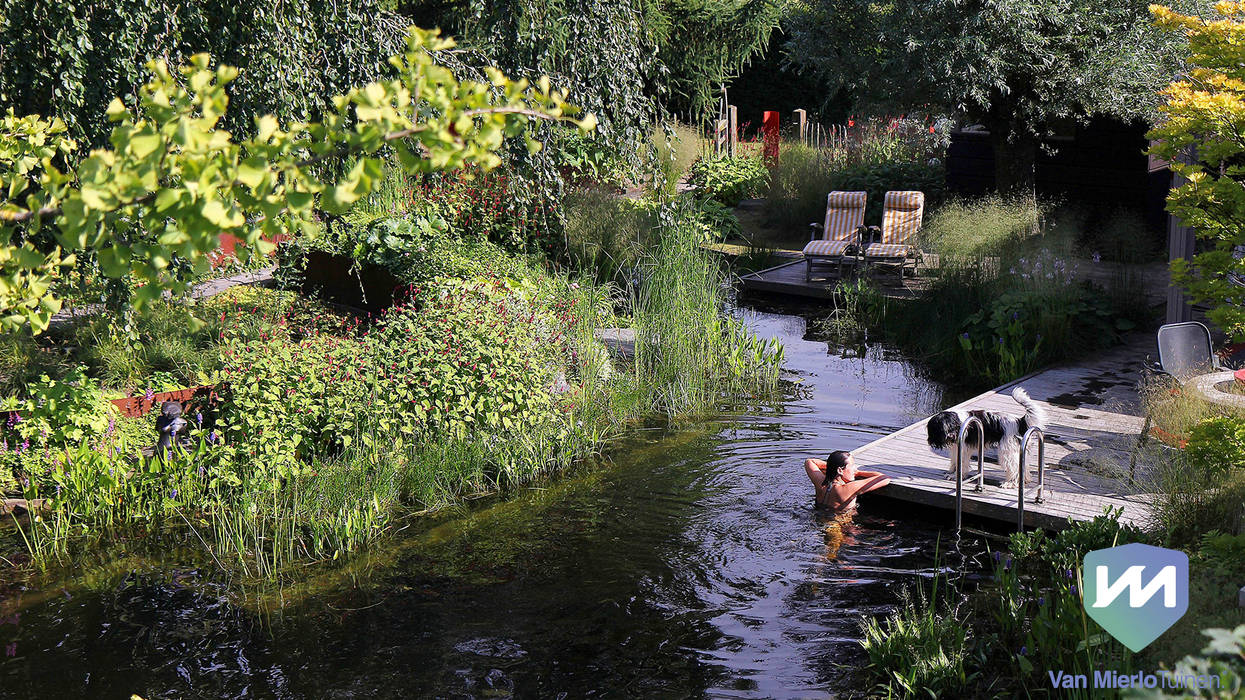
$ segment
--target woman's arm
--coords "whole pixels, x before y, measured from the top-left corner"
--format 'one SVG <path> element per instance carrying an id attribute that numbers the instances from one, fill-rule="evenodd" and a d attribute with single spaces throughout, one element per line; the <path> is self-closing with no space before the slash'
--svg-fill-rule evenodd
<path id="1" fill-rule="evenodd" d="M 815 487 L 821 487 L 825 479 L 825 467 L 826 463 L 824 461 L 810 458 L 806 460 L 804 465 L 809 478 Z"/>
<path id="2" fill-rule="evenodd" d="M 839 496 L 839 502 L 845 502 L 861 494 L 882 488 L 890 483 L 890 478 L 883 475 L 879 474 L 865 479 L 859 479 L 847 484 L 835 487 L 836 494 Z"/>
<path id="3" fill-rule="evenodd" d="M 857 479 L 864 478 L 868 478 L 880 476 L 884 476 L 882 473 L 874 471 L 862 470 L 856 470 Z"/>

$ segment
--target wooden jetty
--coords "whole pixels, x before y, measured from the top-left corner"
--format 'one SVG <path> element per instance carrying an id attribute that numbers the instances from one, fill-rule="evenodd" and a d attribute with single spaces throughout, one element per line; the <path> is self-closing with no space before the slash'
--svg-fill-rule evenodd
<path id="1" fill-rule="evenodd" d="M 802 258 L 766 269 L 740 276 L 741 286 L 747 291 L 775 293 L 822 299 L 833 299 L 839 280 L 837 274 L 818 270 L 811 282 L 806 280 L 806 263 Z M 921 277 L 901 279 L 893 272 L 870 277 L 878 288 L 887 298 L 910 299 L 919 295 L 929 284 L 928 278 Z"/>
<path id="2" fill-rule="evenodd" d="M 1056 530 L 1067 526 L 1068 520 L 1085 521 L 1102 514 L 1106 507 L 1122 509 L 1121 521 L 1141 525 L 1148 517 L 1148 495 L 1130 481 L 1130 469 L 1143 427 L 1138 387 L 1145 358 L 1154 354 L 1151 337 L 1138 334 L 1127 344 L 1086 362 L 1040 371 L 958 404 L 956 408 L 993 409 L 1019 415 L 1023 411 L 1009 394 L 1019 384 L 1046 409 L 1047 417 L 1044 502 L 1035 504 L 1036 485 L 1027 486 L 1024 506 L 1025 526 Z M 946 479 L 948 459 L 932 452 L 926 443 L 925 420 L 852 451 L 858 466 L 883 472 L 892 478 L 891 485 L 864 498 L 891 498 L 955 511 L 955 481 Z M 1014 528 L 1017 522 L 1017 489 L 1001 489 L 1002 472 L 987 451 L 985 491 L 975 492 L 975 459 L 966 470 L 963 494 L 963 512 L 997 521 Z M 1037 446 L 1030 446 L 1029 465 L 1036 470 Z M 1138 478 L 1149 466 L 1136 463 Z"/>
<path id="3" fill-rule="evenodd" d="M 819 299 L 833 299 L 839 279 L 837 275 L 822 268 L 815 271 L 813 281 L 806 281 L 806 265 L 800 251 L 777 249 L 769 251 L 772 256 L 786 260 L 779 265 L 740 276 L 740 283 L 745 291 L 773 293 Z M 1120 288 L 1136 291 L 1144 295 L 1149 303 L 1159 303 L 1165 300 L 1170 281 L 1168 268 L 1162 263 L 1130 264 L 1103 262 L 1077 261 L 1074 267 L 1076 277 L 1109 289 Z M 902 281 L 891 271 L 869 276 L 885 296 L 896 299 L 912 299 L 929 287 L 929 279 L 940 263 L 936 254 L 925 253 L 915 278 L 905 277 Z M 730 255 L 743 255 L 748 249 L 741 246 L 718 244 L 710 247 L 715 251 Z"/>

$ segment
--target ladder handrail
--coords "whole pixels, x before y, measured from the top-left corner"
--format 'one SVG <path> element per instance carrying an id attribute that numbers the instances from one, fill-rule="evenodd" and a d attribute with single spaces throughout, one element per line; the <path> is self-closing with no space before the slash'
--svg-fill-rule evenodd
<path id="1" fill-rule="evenodd" d="M 979 441 L 977 458 L 978 466 L 976 492 L 984 491 L 984 426 L 979 418 L 970 415 L 961 427 L 957 437 L 956 450 L 956 516 L 955 520 L 957 533 L 960 529 L 962 520 L 963 478 L 962 466 L 966 445 L 965 438 L 970 427 L 976 424 Z"/>
<path id="2" fill-rule="evenodd" d="M 1038 479 L 1037 492 L 1034 500 L 1034 504 L 1043 502 L 1044 478 L 1044 431 L 1040 428 L 1035 426 L 1028 429 L 1022 437 L 1019 464 L 1017 513 L 1018 511 L 1018 530 L 1024 532 L 1024 490 L 1027 473 L 1027 448 L 1030 439 L 1036 436 L 1038 441 Z"/>

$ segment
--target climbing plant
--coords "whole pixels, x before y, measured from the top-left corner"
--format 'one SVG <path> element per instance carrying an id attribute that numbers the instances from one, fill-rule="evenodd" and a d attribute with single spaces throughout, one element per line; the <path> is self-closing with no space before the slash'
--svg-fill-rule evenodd
<path id="1" fill-rule="evenodd" d="M 397 77 L 355 88 L 335 98 L 320 121 L 283 121 L 270 114 L 254 118 L 254 135 L 240 140 L 222 126 L 230 103 L 227 88 L 239 71 L 199 53 L 175 71 L 163 59 L 148 62 L 151 75 L 130 105 L 115 97 L 105 112 L 113 125 L 108 148 L 94 150 L 76 165 L 65 165 L 77 147 L 62 120 L 7 115 L 0 128 L 0 327 L 11 329 L 28 324 L 41 331 L 61 304 L 52 285 L 81 251 L 95 252 L 103 275 L 114 278 L 130 275 L 140 284 L 133 301 L 138 309 L 167 291 L 184 292 L 184 278 L 165 274 L 175 256 L 202 271 L 222 232 L 237 236 L 250 249 L 267 252 L 266 238 L 290 231 L 315 232 L 315 209 L 338 214 L 378 187 L 384 176 L 384 158 L 389 155 L 407 172 L 424 173 L 475 164 L 488 171 L 502 162 L 497 153 L 507 138 L 523 136 L 529 152 L 541 149 L 526 127 L 531 119 L 573 121 L 586 132 L 596 127 L 593 115 L 575 121 L 564 90 L 555 90 L 548 79 L 512 81 L 495 68 L 486 68 L 487 82 L 460 80 L 433 59 L 455 45 L 435 31 L 408 29 L 403 52 L 388 60 Z M 330 158 L 347 158 L 349 166 L 340 177 L 325 177 L 317 165 Z"/>

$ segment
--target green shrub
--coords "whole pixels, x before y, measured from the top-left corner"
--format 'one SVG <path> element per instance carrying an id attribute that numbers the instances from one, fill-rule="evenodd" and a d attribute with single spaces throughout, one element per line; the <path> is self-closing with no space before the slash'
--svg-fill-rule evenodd
<path id="1" fill-rule="evenodd" d="M 1189 461 L 1201 472 L 1211 477 L 1218 475 L 1226 476 L 1235 471 L 1242 471 L 1245 466 L 1245 420 L 1238 417 L 1218 416 L 1203 420 L 1189 432 L 1186 454 Z"/>
<path id="2" fill-rule="evenodd" d="M 689 175 L 689 182 L 700 197 L 712 198 L 729 207 L 737 206 L 742 199 L 755 196 L 763 192 L 769 181 L 769 171 L 759 159 L 746 157 L 726 158 L 715 159 L 702 157 L 692 165 Z"/>
<path id="3" fill-rule="evenodd" d="M 1217 531 L 1211 531 L 1202 536 L 1195 557 L 1221 574 L 1231 576 L 1245 570 L 1245 533 L 1234 535 L 1224 533 Z"/>
<path id="4" fill-rule="evenodd" d="M 49 468 L 59 452 L 81 446 L 113 432 L 118 411 L 103 396 L 97 384 L 90 380 L 82 367 L 77 367 L 61 379 L 52 379 L 45 375 L 30 385 L 23 396 L 5 398 L 0 405 L 0 411 L 14 413 L 0 429 L 0 481 L 11 490 L 15 478 L 28 478 Z"/>
<path id="5" fill-rule="evenodd" d="M 738 219 L 733 210 L 714 199 L 697 200 L 694 218 L 697 227 L 701 232 L 702 240 L 706 242 L 719 241 L 730 238 L 739 238 L 743 233 Z"/>

